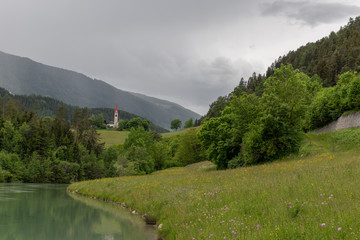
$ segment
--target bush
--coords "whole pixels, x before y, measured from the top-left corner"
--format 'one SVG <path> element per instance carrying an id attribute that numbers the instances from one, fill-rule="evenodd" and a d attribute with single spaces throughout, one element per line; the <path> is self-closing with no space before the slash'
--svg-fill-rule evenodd
<path id="1" fill-rule="evenodd" d="M 8 182 L 17 181 L 21 181 L 24 179 L 25 165 L 20 159 L 18 155 L 14 153 L 8 153 L 5 151 L 1 151 L 0 154 L 0 166 L 2 167 L 3 171 L 6 171 L 5 177 L 5 181 Z"/>
<path id="2" fill-rule="evenodd" d="M 105 176 L 108 177 L 115 177 L 116 175 L 116 170 L 114 166 L 115 162 L 117 161 L 118 155 L 117 147 L 115 146 L 111 146 L 105 150 L 103 154 L 104 163 L 105 169 Z"/>
<path id="3" fill-rule="evenodd" d="M 186 133 L 180 136 L 180 139 L 179 146 L 175 155 L 174 161 L 178 162 L 183 165 L 186 165 L 198 162 L 205 160 L 203 151 L 201 143 L 197 136 L 197 131 L 194 129 L 189 129 Z"/>
<path id="4" fill-rule="evenodd" d="M 152 148 L 151 155 L 154 161 L 154 166 L 155 170 L 160 170 L 165 168 L 165 164 L 167 160 L 172 158 L 172 151 L 171 146 L 170 146 L 165 142 L 155 142 Z"/>

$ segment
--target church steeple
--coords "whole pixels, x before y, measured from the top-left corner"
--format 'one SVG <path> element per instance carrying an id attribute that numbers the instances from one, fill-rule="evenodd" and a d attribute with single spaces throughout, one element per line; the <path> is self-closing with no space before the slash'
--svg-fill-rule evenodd
<path id="1" fill-rule="evenodd" d="M 114 128 L 118 128 L 118 107 L 117 104 L 114 112 Z"/>

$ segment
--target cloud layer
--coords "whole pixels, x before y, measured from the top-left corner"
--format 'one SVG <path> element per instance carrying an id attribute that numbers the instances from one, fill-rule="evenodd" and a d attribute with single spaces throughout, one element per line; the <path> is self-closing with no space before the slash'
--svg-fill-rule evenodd
<path id="1" fill-rule="evenodd" d="M 359 6 L 333 2 L 326 2 L 304 1 L 274 1 L 274 2 L 263 4 L 262 14 L 266 16 L 284 16 L 292 20 L 294 20 L 300 23 L 309 25 L 314 26 L 325 23 L 329 23 L 334 22 L 340 19 L 347 18 L 352 15 L 360 14 L 360 8 Z"/>
<path id="2" fill-rule="evenodd" d="M 340 26 L 345 23 L 337 20 L 357 14 L 360 7 L 327 1 L 314 3 L 309 1 L 235 0 L 220 1 L 216 0 L 107 0 L 100 1 L 94 0 L 31 0 L 0 0 L 0 29 L 2 33 L 0 40 L 0 50 L 16 55 L 28 57 L 40 62 L 77 71 L 92 77 L 103 80 L 121 89 L 136 92 L 177 102 L 202 114 L 207 112 L 209 104 L 219 96 L 227 94 L 237 85 L 241 77 L 247 78 L 254 72 L 264 72 L 266 68 L 275 58 L 303 44 L 328 34 L 329 29 L 336 31 L 338 27 L 320 28 L 332 21 Z M 283 21 L 284 18 L 310 27 L 302 27 Z"/>

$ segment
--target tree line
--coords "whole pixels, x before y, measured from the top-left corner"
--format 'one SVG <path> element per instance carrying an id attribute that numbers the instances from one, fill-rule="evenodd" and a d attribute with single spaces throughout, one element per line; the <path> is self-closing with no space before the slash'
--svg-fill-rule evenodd
<path id="1" fill-rule="evenodd" d="M 92 127 L 87 116 L 87 109 L 76 109 L 74 120 L 74 128 L 70 128 L 70 122 L 66 120 L 66 109 L 62 106 L 57 112 L 55 118 L 49 117 L 39 118 L 34 111 L 29 111 L 11 98 L 3 107 L 3 112 L 0 116 L 0 181 L 11 182 L 17 181 L 24 182 L 34 182 L 67 183 L 71 181 L 76 181 L 88 179 L 93 179 L 112 175 L 111 163 L 112 159 L 108 159 L 102 143 L 99 143 L 99 136 L 94 127 Z"/>
<path id="2" fill-rule="evenodd" d="M 348 23 L 337 32 L 332 32 L 327 36 L 313 43 L 309 43 L 275 60 L 268 68 L 265 74 L 258 74 L 254 72 L 247 81 L 242 78 L 238 86 L 228 96 L 221 96 L 211 104 L 208 112 L 201 120 L 206 118 L 219 117 L 222 110 L 229 105 L 233 95 L 238 95 L 244 90 L 248 93 L 254 93 L 258 96 L 263 95 L 265 80 L 273 75 L 276 68 L 280 68 L 282 64 L 284 65 L 291 64 L 296 69 L 312 77 L 317 77 L 323 87 L 328 87 L 335 86 L 339 80 L 339 75 L 349 71 L 360 71 L 360 17 L 356 17 L 355 19 L 351 18 Z"/>
<path id="3" fill-rule="evenodd" d="M 195 128 L 180 136 L 165 138 L 155 131 L 151 131 L 150 122 L 141 118 L 134 118 L 130 121 L 122 120 L 120 126 L 125 126 L 130 132 L 125 144 L 104 148 L 104 143 L 100 143 L 98 134 L 96 130 L 103 121 L 100 115 L 89 117 L 88 108 L 76 108 L 72 120 L 72 126 L 66 118 L 66 107 L 60 107 L 53 118 L 49 116 L 39 118 L 34 111 L 29 111 L 16 100 L 10 98 L 4 103 L 0 118 L 0 182 L 27 182 L 50 183 L 66 183 L 83 180 L 117 176 L 147 174 L 154 171 L 176 166 L 184 166 L 191 163 L 204 160 L 204 155 L 199 153 L 201 149 Z"/>
<path id="4" fill-rule="evenodd" d="M 0 88 L 0 102 L 3 107 L 11 98 L 12 99 L 18 102 L 23 108 L 28 110 L 32 110 L 36 113 L 39 118 L 48 116 L 55 117 L 57 110 L 61 107 L 65 107 L 66 111 L 65 115 L 65 119 L 69 121 L 72 124 L 73 119 L 78 107 L 63 103 L 64 102 L 48 97 L 41 96 L 35 95 L 13 95 L 3 88 Z M 114 115 L 114 109 L 108 108 L 88 108 L 88 115 L 92 117 L 92 121 L 97 121 L 97 128 L 106 128 L 106 123 L 113 121 Z M 122 110 L 118 110 L 119 119 L 126 120 L 128 121 L 134 118 L 140 118 L 140 117 L 136 115 Z M 167 132 L 167 130 L 150 122 L 150 129 L 159 132 Z M 4 107 L 0 111 L 4 112 Z"/>
<path id="5" fill-rule="evenodd" d="M 337 76 L 338 84 L 332 87 L 323 87 L 323 81 L 319 76 L 315 75 L 311 78 L 303 72 L 294 69 L 292 65 L 288 64 L 274 69 L 274 74 L 264 81 L 261 95 L 251 91 L 245 87 L 239 86 L 225 102 L 220 97 L 217 106 L 224 105 L 220 111 L 219 116 L 205 119 L 202 127 L 198 135 L 207 158 L 215 163 L 219 169 L 237 167 L 271 161 L 298 151 L 304 132 L 316 129 L 324 126 L 348 111 L 360 111 L 360 76 L 355 72 L 350 71 Z"/>

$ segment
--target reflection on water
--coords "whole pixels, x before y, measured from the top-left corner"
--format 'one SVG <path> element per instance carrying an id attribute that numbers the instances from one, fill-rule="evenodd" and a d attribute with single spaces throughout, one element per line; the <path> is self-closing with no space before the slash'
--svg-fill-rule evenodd
<path id="1" fill-rule="evenodd" d="M 120 207 L 85 198 L 76 196 L 70 197 L 66 192 L 66 185 L 34 184 L 0 184 L 0 240 L 68 240 L 118 240 L 122 239 L 147 240 L 155 240 L 156 238 L 153 230 L 147 229 L 141 219 L 133 216 Z"/>

